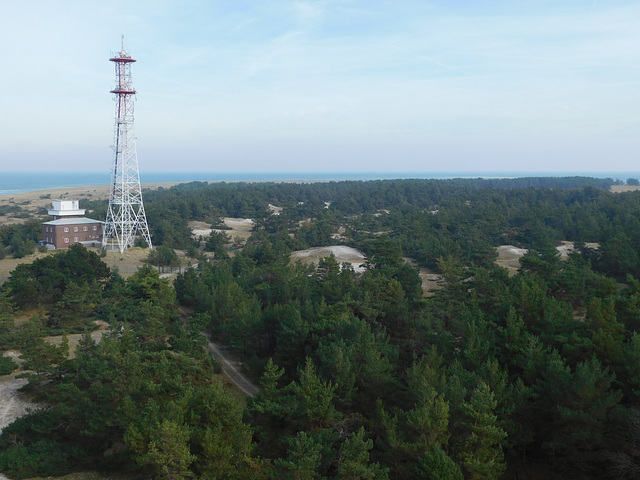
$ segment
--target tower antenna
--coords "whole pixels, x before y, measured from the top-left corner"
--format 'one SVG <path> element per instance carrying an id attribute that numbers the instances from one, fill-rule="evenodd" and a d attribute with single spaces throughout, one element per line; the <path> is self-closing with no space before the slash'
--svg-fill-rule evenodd
<path id="1" fill-rule="evenodd" d="M 111 172 L 110 195 L 102 245 L 109 250 L 119 250 L 121 253 L 134 244 L 136 233 L 140 234 L 151 249 L 152 245 L 143 203 L 134 131 L 134 97 L 136 92 L 132 85 L 131 74 L 131 65 L 136 61 L 124 50 L 124 35 L 122 35 L 121 51 L 108 60 L 115 63 L 116 87 L 109 93 L 113 93 L 116 105 L 113 148 L 114 154 Z"/>

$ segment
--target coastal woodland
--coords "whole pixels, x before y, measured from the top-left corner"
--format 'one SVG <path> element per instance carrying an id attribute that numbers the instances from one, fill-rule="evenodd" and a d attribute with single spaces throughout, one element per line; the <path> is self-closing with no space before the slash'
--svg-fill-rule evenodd
<path id="1" fill-rule="evenodd" d="M 194 265 L 168 281 L 148 264 L 126 279 L 103 263 L 99 252 L 77 246 L 18 266 L 0 287 L 0 350 L 20 349 L 27 391 L 41 406 L 8 426 L 0 437 L 0 471 L 14 479 L 96 470 L 111 478 L 294 479 L 585 479 L 640 478 L 640 191 L 610 193 L 611 179 L 565 178 L 350 181 L 318 183 L 191 183 L 145 193 L 145 206 L 155 246 L 152 258 L 157 264 L 175 262 L 175 250 L 185 251 Z M 220 366 L 206 350 L 209 337 L 234 352 L 261 390 L 253 398 L 241 394 L 220 373 Z M 328 245 L 352 246 L 365 254 L 362 269 L 328 256 L 315 263 L 292 262 L 292 252 Z M 20 254 L 37 240 L 38 227 L 28 223 L 0 228 L 2 255 Z M 224 217 L 253 219 L 253 230 L 247 241 L 235 241 L 224 231 Z M 506 245 L 527 249 L 516 272 L 497 265 L 497 247 Z M 82 339 L 71 356 L 68 344 L 50 345 L 43 336 L 82 333 Z M 206 222 L 216 230 L 203 239 L 192 235 L 191 220 Z M 424 289 L 420 268 L 439 274 L 437 286 Z M 90 335 L 97 319 L 109 325 L 98 343 Z M 100 215 L 107 203 L 93 200 L 82 205 Z M 0 364 L 0 375 L 11 372 L 18 366 L 6 358 Z M 559 255 L 560 242 L 572 242 L 568 255 Z"/>

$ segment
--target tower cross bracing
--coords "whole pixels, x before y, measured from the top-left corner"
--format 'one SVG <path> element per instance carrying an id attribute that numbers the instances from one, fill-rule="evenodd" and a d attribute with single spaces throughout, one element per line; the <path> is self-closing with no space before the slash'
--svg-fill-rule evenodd
<path id="1" fill-rule="evenodd" d="M 132 85 L 131 72 L 131 65 L 136 61 L 126 52 L 122 43 L 121 51 L 112 56 L 109 60 L 115 63 L 116 85 L 112 92 L 116 105 L 113 148 L 114 154 L 111 173 L 110 196 L 102 244 L 105 248 L 122 252 L 134 244 L 136 235 L 140 234 L 151 249 L 152 245 L 143 203 L 138 164 L 134 131 L 134 99 L 136 92 Z"/>

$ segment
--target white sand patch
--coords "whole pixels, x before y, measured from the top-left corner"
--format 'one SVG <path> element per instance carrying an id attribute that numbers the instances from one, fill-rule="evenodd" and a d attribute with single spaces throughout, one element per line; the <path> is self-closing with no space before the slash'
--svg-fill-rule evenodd
<path id="1" fill-rule="evenodd" d="M 201 237 L 199 236 L 205 237 L 209 236 L 212 230 L 210 223 L 199 221 L 188 221 L 188 225 L 191 229 L 194 237 Z"/>
<path id="2" fill-rule="evenodd" d="M 340 226 L 338 229 L 337 233 L 332 234 L 330 238 L 340 241 L 346 241 L 347 237 L 345 236 L 346 230 L 344 226 Z"/>
<path id="3" fill-rule="evenodd" d="M 328 257 L 333 254 L 338 264 L 347 263 L 351 264 L 355 271 L 360 273 L 365 270 L 364 266 L 365 256 L 360 250 L 346 246 L 329 246 L 327 247 L 318 247 L 300 251 L 292 252 L 291 257 L 291 262 L 302 261 L 308 263 L 313 263 L 317 264 L 320 259 Z"/>
<path id="4" fill-rule="evenodd" d="M 253 228 L 255 223 L 253 219 L 243 218 L 237 218 L 225 217 L 223 220 L 226 226 L 232 229 L 237 230 L 242 230 L 247 231 Z"/>
<path id="5" fill-rule="evenodd" d="M 283 209 L 283 207 L 279 207 L 271 204 L 269 202 L 268 207 L 269 211 L 274 215 L 280 215 Z"/>
<path id="6" fill-rule="evenodd" d="M 566 260 L 569 254 L 575 251 L 575 246 L 573 242 L 567 241 L 562 241 L 560 245 L 556 247 L 561 259 Z M 601 246 L 597 243 L 591 242 L 585 242 L 585 247 L 597 250 Z"/>
<path id="7" fill-rule="evenodd" d="M 574 243 L 572 242 L 566 241 L 562 241 L 560 245 L 555 248 L 558 252 L 561 258 L 564 259 L 568 258 L 568 255 L 574 251 Z"/>
<path id="8" fill-rule="evenodd" d="M 18 418 L 26 414 L 29 408 L 35 408 L 38 406 L 31 402 L 28 396 L 18 391 L 22 387 L 28 383 L 27 379 L 23 378 L 18 379 L 13 375 L 0 376 L 0 432 L 7 426 Z"/>
<path id="9" fill-rule="evenodd" d="M 204 240 L 213 232 L 219 232 L 226 233 L 234 242 L 237 241 L 244 242 L 251 234 L 255 223 L 253 219 L 245 218 L 238 218 L 226 217 L 222 219 L 224 224 L 228 228 L 224 229 L 211 228 L 211 224 L 201 221 L 190 221 L 188 224 L 192 231 L 195 238 L 203 237 Z"/>
<path id="10" fill-rule="evenodd" d="M 525 255 L 528 251 L 527 249 L 519 248 L 512 245 L 503 245 L 496 248 L 498 255 L 496 262 L 497 265 L 507 268 L 510 275 L 515 275 L 520 267 L 520 258 Z M 567 241 L 562 241 L 556 248 L 558 254 L 562 260 L 566 260 L 569 254 L 575 250 L 575 246 L 573 242 Z M 589 248 L 598 249 L 599 244 L 595 243 L 585 243 L 585 246 Z"/>
<path id="11" fill-rule="evenodd" d="M 223 220 L 225 225 L 231 230 L 224 230 L 225 233 L 231 237 L 233 242 L 246 242 L 249 237 L 251 236 L 255 223 L 253 219 L 243 218 L 237 218 L 225 217 Z"/>
<path id="12" fill-rule="evenodd" d="M 515 275 L 520 267 L 519 259 L 529 251 L 527 249 L 519 248 L 512 245 L 503 245 L 496 248 L 499 257 L 496 260 L 496 264 L 501 267 L 505 268 L 509 271 L 509 275 L 511 276 Z"/>
<path id="13" fill-rule="evenodd" d="M 523 248 L 519 248 L 512 245 L 504 245 L 497 247 L 498 256 L 515 256 L 520 257 L 526 254 L 528 250 Z"/>

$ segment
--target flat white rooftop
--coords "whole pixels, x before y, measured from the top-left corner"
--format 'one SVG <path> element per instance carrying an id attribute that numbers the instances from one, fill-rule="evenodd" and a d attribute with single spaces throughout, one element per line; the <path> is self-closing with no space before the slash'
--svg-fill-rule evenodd
<path id="1" fill-rule="evenodd" d="M 48 210 L 48 214 L 54 216 L 81 216 L 85 214 L 85 209 L 79 209 L 79 200 L 63 200 L 52 200 L 52 208 Z"/>
<path id="2" fill-rule="evenodd" d="M 50 221 L 46 222 L 43 222 L 43 225 L 54 225 L 52 226 L 61 225 L 71 225 L 90 224 L 94 224 L 98 223 L 102 224 L 105 222 L 84 217 L 74 218 L 64 218 Z"/>

